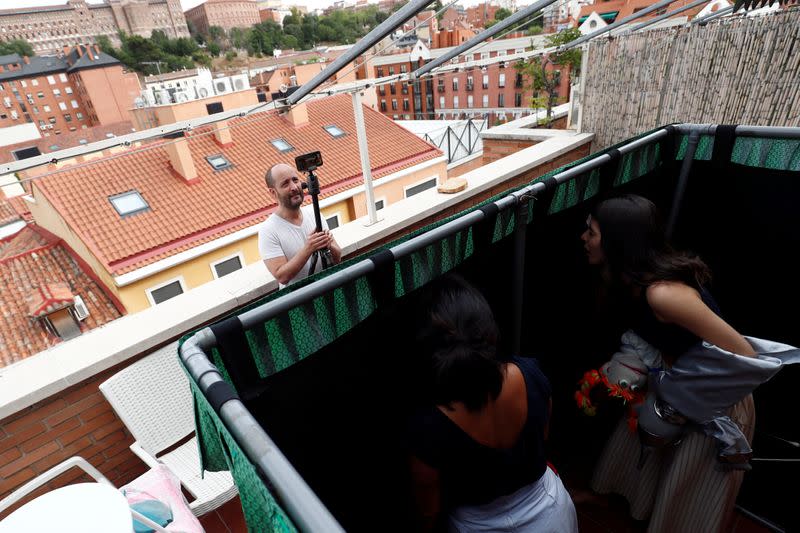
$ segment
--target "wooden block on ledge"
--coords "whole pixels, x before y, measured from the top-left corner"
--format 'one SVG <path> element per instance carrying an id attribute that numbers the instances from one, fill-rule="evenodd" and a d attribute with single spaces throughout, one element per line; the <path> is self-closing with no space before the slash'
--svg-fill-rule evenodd
<path id="1" fill-rule="evenodd" d="M 450 178 L 436 188 L 439 193 L 449 194 L 453 194 L 462 191 L 466 189 L 468 184 L 466 179 L 462 178 Z"/>

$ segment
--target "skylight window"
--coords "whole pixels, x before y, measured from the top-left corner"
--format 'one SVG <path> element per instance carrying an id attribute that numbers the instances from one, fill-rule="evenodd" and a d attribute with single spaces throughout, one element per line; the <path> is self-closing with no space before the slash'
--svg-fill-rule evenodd
<path id="1" fill-rule="evenodd" d="M 346 134 L 345 133 L 345 132 L 335 125 L 329 125 L 324 127 L 325 130 L 333 137 L 340 137 Z"/>
<path id="2" fill-rule="evenodd" d="M 281 152 L 287 152 L 293 150 L 293 146 L 283 139 L 275 139 L 271 141 L 272 145 Z"/>
<path id="3" fill-rule="evenodd" d="M 217 155 L 213 155 L 206 158 L 209 163 L 216 171 L 228 168 L 232 166 L 230 162 L 226 159 L 224 155 L 219 154 Z"/>
<path id="4" fill-rule="evenodd" d="M 138 191 L 128 191 L 108 198 L 120 216 L 127 216 L 150 209 L 147 203 Z"/>

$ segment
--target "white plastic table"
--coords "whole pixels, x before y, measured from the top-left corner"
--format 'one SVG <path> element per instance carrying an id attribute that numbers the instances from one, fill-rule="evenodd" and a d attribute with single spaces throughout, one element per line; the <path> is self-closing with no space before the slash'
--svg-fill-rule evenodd
<path id="1" fill-rule="evenodd" d="M 102 483 L 79 483 L 70 485 L 48 492 L 27 503 L 12 513 L 0 523 L 0 533 L 133 533 L 132 515 L 126 499 L 115 487 Z"/>

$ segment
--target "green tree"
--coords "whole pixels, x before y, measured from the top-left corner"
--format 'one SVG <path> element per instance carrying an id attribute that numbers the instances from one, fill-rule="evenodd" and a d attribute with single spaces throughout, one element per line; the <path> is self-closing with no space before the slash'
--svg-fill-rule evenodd
<path id="1" fill-rule="evenodd" d="M 229 51 L 225 53 L 225 59 L 229 62 L 233 61 L 237 56 L 236 52 L 235 52 L 232 50 Z"/>
<path id="2" fill-rule="evenodd" d="M 508 9 L 505 8 L 501 8 L 496 11 L 494 16 L 494 20 L 499 21 L 501 21 L 508 17 L 512 15 L 512 12 Z"/>
<path id="3" fill-rule="evenodd" d="M 220 46 L 216 43 L 212 42 L 207 45 L 207 49 L 209 54 L 214 57 L 218 57 L 220 54 L 221 50 Z"/>
<path id="4" fill-rule="evenodd" d="M 545 123 L 549 129 L 552 125 L 552 109 L 557 102 L 558 94 L 558 88 L 561 82 L 561 68 L 568 68 L 573 75 L 578 76 L 581 60 L 581 51 L 578 47 L 566 51 L 555 52 L 537 57 L 530 58 L 528 61 L 517 64 L 515 68 L 527 79 L 528 83 L 526 88 L 531 90 L 533 95 L 531 101 L 532 107 L 547 109 Z M 582 35 L 577 28 L 571 28 L 547 37 L 545 41 L 545 48 L 559 47 L 576 39 Z"/>
<path id="5" fill-rule="evenodd" d="M 0 41 L 0 55 L 17 54 L 21 56 L 28 56 L 30 57 L 35 56 L 35 51 L 29 42 L 23 39 L 15 39 L 8 41 Z"/>

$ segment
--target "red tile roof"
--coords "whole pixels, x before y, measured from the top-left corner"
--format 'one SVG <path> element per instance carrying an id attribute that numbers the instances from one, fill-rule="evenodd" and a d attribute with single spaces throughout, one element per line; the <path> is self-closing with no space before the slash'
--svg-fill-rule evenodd
<path id="1" fill-rule="evenodd" d="M 34 182 L 97 258 L 116 276 L 262 221 L 276 206 L 264 183 L 264 174 L 275 162 L 293 164 L 295 156 L 315 150 L 323 152 L 324 164 L 318 171 L 323 198 L 361 184 L 361 170 L 357 138 L 350 96 L 342 95 L 308 103 L 309 124 L 294 128 L 285 118 L 271 112 L 230 120 L 233 143 L 222 148 L 211 135 L 201 135 L 201 130 L 192 131 L 188 140 L 199 179 L 190 185 L 175 175 L 162 142 L 116 157 L 103 159 L 44 177 Z M 365 108 L 365 121 L 374 179 L 442 155 L 439 150 L 375 111 Z M 149 206 L 148 210 L 125 217 L 118 216 L 108 197 L 133 190 L 138 191 Z M 223 153 L 233 167 L 215 172 L 205 157 Z M 286 139 L 295 149 L 282 154 L 268 142 L 277 138 Z M 322 128 L 332 124 L 344 130 L 345 136 L 334 138 Z"/>
<path id="2" fill-rule="evenodd" d="M 14 236 L 0 242 L 0 343 L 0 367 L 12 364 L 57 344 L 60 340 L 46 331 L 40 322 L 30 316 L 30 295 L 45 285 L 62 284 L 74 295 L 81 296 L 89 312 L 89 316 L 80 323 L 81 331 L 87 331 L 122 316 L 100 285 L 90 277 L 65 244 L 47 235 L 35 226 L 28 226 Z"/>
<path id="3" fill-rule="evenodd" d="M 1 190 L 0 193 L 0 227 L 10 223 L 20 220 L 20 216 L 9 201 L 5 197 Z"/>

